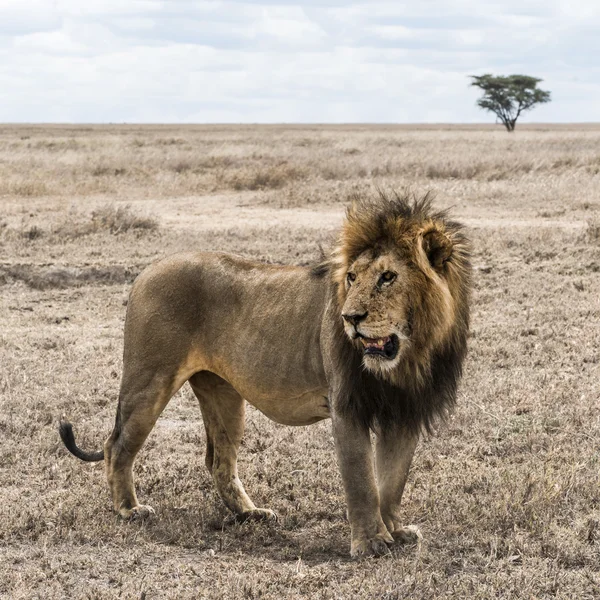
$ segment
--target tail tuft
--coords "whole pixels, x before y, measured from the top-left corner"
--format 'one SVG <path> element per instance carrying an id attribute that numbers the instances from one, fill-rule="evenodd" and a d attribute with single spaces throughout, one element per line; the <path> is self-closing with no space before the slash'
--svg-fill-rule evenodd
<path id="1" fill-rule="evenodd" d="M 73 455 L 82 460 L 88 462 L 97 462 L 104 459 L 104 451 L 91 452 L 87 452 L 79 448 L 76 443 L 71 423 L 67 421 L 63 417 L 60 421 L 59 428 L 59 434 L 65 446 Z"/>

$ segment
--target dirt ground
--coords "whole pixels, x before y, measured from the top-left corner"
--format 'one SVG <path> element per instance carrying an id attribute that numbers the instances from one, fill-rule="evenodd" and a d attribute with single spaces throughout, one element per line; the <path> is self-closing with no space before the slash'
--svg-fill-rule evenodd
<path id="1" fill-rule="evenodd" d="M 600 126 L 522 126 L 513 135 L 495 127 L 362 126 L 143 126 L 0 126 L 0 598 L 388 598 L 543 598 L 600 598 Z M 127 294 L 133 279 L 147 264 L 170 253 L 190 249 L 228 251 L 271 262 L 310 264 L 329 250 L 351 194 L 369 193 L 374 186 L 435 192 L 437 206 L 451 208 L 453 217 L 466 223 L 474 245 L 475 283 L 469 356 L 455 414 L 418 447 L 404 499 L 405 521 L 420 526 L 424 539 L 418 546 L 393 548 L 391 556 L 357 562 L 349 559 L 349 529 L 328 421 L 308 428 L 284 428 L 250 408 L 240 460 L 241 478 L 255 503 L 276 510 L 279 523 L 231 525 L 204 466 L 205 438 L 198 405 L 187 385 L 169 404 L 136 461 L 138 496 L 157 510 L 156 518 L 146 523 L 123 523 L 112 513 L 102 464 L 82 464 L 64 450 L 57 433 L 57 420 L 63 412 L 73 421 L 80 445 L 97 450 L 112 428 L 121 370 L 122 330 Z"/>

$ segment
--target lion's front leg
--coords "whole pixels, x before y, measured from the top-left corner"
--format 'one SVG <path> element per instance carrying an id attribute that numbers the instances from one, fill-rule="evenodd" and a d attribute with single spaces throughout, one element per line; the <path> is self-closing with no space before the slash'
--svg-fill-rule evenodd
<path id="1" fill-rule="evenodd" d="M 417 527 L 409 526 L 403 526 L 400 515 L 400 505 L 407 477 L 419 436 L 400 428 L 393 428 L 382 431 L 377 437 L 376 448 L 377 479 L 378 478 L 381 513 L 382 518 L 387 528 L 395 540 L 402 542 L 416 542 L 421 535 Z"/>
<path id="2" fill-rule="evenodd" d="M 334 441 L 347 502 L 347 513 L 351 528 L 351 556 L 356 557 L 366 555 L 381 555 L 389 552 L 388 545 L 394 541 L 381 517 L 378 491 L 375 478 L 372 449 L 369 431 L 334 411 L 332 417 Z"/>
<path id="3" fill-rule="evenodd" d="M 212 373 L 205 371 L 194 375 L 189 381 L 195 394 L 199 401 L 206 430 L 207 444 L 206 465 L 212 475 L 216 488 L 224 503 L 234 514 L 235 521 L 240 522 L 248 520 L 276 520 L 276 515 L 272 510 L 265 508 L 257 508 L 247 494 L 238 475 L 237 458 L 244 430 L 245 401 L 229 383 Z"/>

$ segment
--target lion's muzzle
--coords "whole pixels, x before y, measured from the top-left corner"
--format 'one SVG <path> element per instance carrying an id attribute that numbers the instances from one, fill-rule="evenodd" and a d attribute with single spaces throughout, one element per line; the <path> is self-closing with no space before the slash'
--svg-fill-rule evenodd
<path id="1" fill-rule="evenodd" d="M 399 348 L 399 338 L 395 333 L 390 336 L 379 338 L 368 338 L 361 335 L 359 339 L 364 347 L 364 355 L 373 356 L 379 356 L 388 360 L 393 360 L 397 356 Z"/>

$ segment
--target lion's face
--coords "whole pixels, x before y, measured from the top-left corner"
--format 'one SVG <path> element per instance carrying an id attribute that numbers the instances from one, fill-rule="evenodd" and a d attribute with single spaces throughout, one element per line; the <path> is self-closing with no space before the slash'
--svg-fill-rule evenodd
<path id="1" fill-rule="evenodd" d="M 453 243 L 447 235 L 432 224 L 424 226 L 418 225 L 403 228 L 401 236 L 386 247 L 367 248 L 346 263 L 344 280 L 340 289 L 340 303 L 345 332 L 363 355 L 363 363 L 366 368 L 389 379 L 395 379 L 394 370 L 408 354 L 422 353 L 443 341 L 455 318 L 455 302 L 449 289 L 444 266 L 453 252 Z"/>
<path id="2" fill-rule="evenodd" d="M 375 198 L 355 198 L 349 208 L 330 262 L 330 298 L 323 323 L 330 335 L 323 340 L 324 357 L 328 357 L 328 376 L 340 386 L 339 407 L 370 428 L 400 425 L 411 428 L 430 427 L 434 416 L 443 414 L 454 401 L 465 353 L 469 321 L 469 299 L 471 278 L 470 245 L 459 224 L 449 219 L 445 213 L 432 210 L 429 195 L 419 199 L 408 194 L 387 196 L 382 192 Z"/>
<path id="3" fill-rule="evenodd" d="M 372 251 L 365 251 L 350 266 L 347 272 L 345 284 L 346 296 L 342 309 L 345 332 L 363 352 L 365 367 L 375 371 L 386 371 L 394 368 L 409 345 L 411 336 L 411 311 L 408 290 L 411 279 L 411 273 L 405 262 L 395 252 L 386 252 L 374 257 Z"/>

